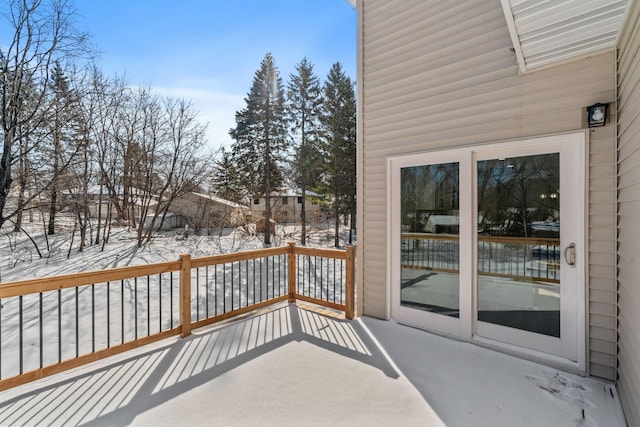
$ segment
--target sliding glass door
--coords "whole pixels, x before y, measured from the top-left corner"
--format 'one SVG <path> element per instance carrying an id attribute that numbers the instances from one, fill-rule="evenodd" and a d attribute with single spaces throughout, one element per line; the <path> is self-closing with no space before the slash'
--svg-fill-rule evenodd
<path id="1" fill-rule="evenodd" d="M 581 358 L 579 349 L 584 339 L 584 214 L 584 134 L 567 136 L 389 158 L 390 190 L 390 278 L 392 298 L 392 315 L 401 322 L 441 332 L 518 347 L 560 357 L 578 363 Z"/>

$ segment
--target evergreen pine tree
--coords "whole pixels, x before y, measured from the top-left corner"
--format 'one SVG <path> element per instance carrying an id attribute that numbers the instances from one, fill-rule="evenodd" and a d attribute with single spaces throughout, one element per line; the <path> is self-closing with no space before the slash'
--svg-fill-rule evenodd
<path id="1" fill-rule="evenodd" d="M 322 102 L 322 93 L 319 80 L 313 71 L 313 65 L 305 58 L 295 66 L 297 74 L 291 74 L 288 86 L 287 96 L 288 100 L 287 105 L 288 115 L 296 144 L 293 165 L 293 182 L 300 188 L 302 197 L 301 214 L 301 244 L 306 245 L 306 211 L 305 206 L 307 190 L 314 188 L 321 179 L 322 171 L 322 158 L 319 149 L 319 119 Z"/>
<path id="2" fill-rule="evenodd" d="M 284 104 L 284 93 L 282 81 L 272 55 L 267 53 L 255 74 L 251 88 L 245 99 L 246 107 L 236 113 L 236 127 L 230 130 L 231 137 L 235 140 L 232 146 L 232 150 L 234 161 L 237 166 L 239 177 L 244 188 L 252 195 L 264 194 L 266 209 L 265 213 L 264 242 L 268 247 L 271 243 L 271 192 L 281 186 L 283 177 L 280 166 L 286 153 L 287 143 L 287 134 Z"/>
<path id="3" fill-rule="evenodd" d="M 335 246 L 339 248 L 339 237 L 340 215 L 348 215 L 350 219 L 350 226 L 349 243 L 352 243 L 352 232 L 355 226 L 356 158 L 356 103 L 354 86 L 350 78 L 346 76 L 340 63 L 335 63 L 330 70 L 323 88 L 324 96 L 324 106 L 321 121 L 323 126 L 324 142 L 323 147 L 326 169 L 326 182 L 333 197 L 333 211 L 335 222 Z"/>
<path id="4" fill-rule="evenodd" d="M 238 179 L 238 172 L 230 151 L 223 150 L 219 159 L 214 162 L 210 183 L 210 193 L 221 198 L 238 203 L 242 201 L 244 197 Z"/>
<path id="5" fill-rule="evenodd" d="M 68 189 L 70 184 L 67 169 L 79 151 L 78 140 L 79 114 L 75 96 L 72 89 L 68 78 L 59 62 L 55 62 L 53 69 L 51 91 L 50 116 L 48 122 L 48 126 L 51 137 L 51 145 L 43 151 L 43 166 L 51 161 L 51 168 L 49 172 L 51 176 L 49 217 L 47 233 L 52 236 L 55 232 L 55 220 L 58 207 L 58 198 L 60 191 Z"/>

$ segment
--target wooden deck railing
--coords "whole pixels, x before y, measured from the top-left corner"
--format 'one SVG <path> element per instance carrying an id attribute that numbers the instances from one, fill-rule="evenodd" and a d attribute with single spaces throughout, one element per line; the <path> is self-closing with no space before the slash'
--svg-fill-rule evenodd
<path id="1" fill-rule="evenodd" d="M 343 311 L 348 319 L 354 318 L 355 264 L 353 247 L 342 250 L 299 247 L 292 243 L 288 246 L 192 259 L 190 255 L 183 255 L 176 261 L 4 283 L 0 283 L 0 391 L 173 336 L 187 337 L 193 329 L 234 317 L 280 302 L 301 300 Z"/>

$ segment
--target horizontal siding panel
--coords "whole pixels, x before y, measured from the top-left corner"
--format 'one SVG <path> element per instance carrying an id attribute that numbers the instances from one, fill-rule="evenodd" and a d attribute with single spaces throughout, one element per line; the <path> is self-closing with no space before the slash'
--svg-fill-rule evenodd
<path id="1" fill-rule="evenodd" d="M 636 171 L 638 162 L 640 161 L 640 150 L 636 148 L 633 150 L 624 150 L 620 149 L 618 153 L 618 157 L 621 163 L 618 168 L 619 178 L 623 181 L 618 185 L 621 187 L 625 187 L 634 183 L 639 183 L 638 176 Z"/>
<path id="2" fill-rule="evenodd" d="M 593 192 L 588 193 L 591 199 L 589 205 L 592 206 L 594 202 L 601 203 L 605 203 L 609 205 L 612 204 L 615 206 L 616 200 L 616 193 L 611 191 L 607 191 Z M 593 199 L 596 198 L 596 200 Z"/>
<path id="3" fill-rule="evenodd" d="M 616 158 L 616 154 L 614 150 L 605 151 L 593 153 L 589 155 L 590 164 L 602 165 L 603 164 L 615 164 Z"/>
<path id="4" fill-rule="evenodd" d="M 616 181 L 616 166 L 614 162 L 608 162 L 603 164 L 597 164 L 591 163 L 590 172 L 590 180 L 597 179 L 606 179 L 613 182 L 615 187 Z M 614 154 L 615 157 L 615 151 Z"/>
<path id="5" fill-rule="evenodd" d="M 625 105 L 619 105 L 619 120 L 625 124 L 624 128 L 620 129 L 620 136 L 622 141 L 633 140 L 639 132 L 640 124 L 640 118 L 634 113 L 640 106 L 640 94 L 636 93 L 631 96 L 625 101 L 623 101 Z M 637 86 L 633 89 L 640 91 L 640 90 Z M 639 86 L 639 83 L 635 84 Z"/>
<path id="6" fill-rule="evenodd" d="M 469 24 L 463 29 L 447 24 L 447 19 L 443 19 L 432 26 L 424 26 L 424 19 L 431 19 L 428 9 L 403 20 L 390 20 L 386 17 L 383 23 L 386 27 L 384 35 L 369 38 L 365 44 L 365 52 L 368 60 L 366 66 L 380 68 L 387 66 L 390 72 L 396 73 L 401 76 L 404 70 L 397 68 L 398 62 L 406 62 L 410 65 L 417 56 L 408 54 L 417 51 L 421 51 L 420 59 L 424 59 L 424 63 L 436 67 L 445 60 L 447 54 L 451 55 L 451 62 L 455 62 L 461 52 L 468 54 L 472 48 L 477 49 L 487 38 L 486 34 L 500 30 L 500 34 L 491 38 L 498 38 L 509 35 L 504 24 L 504 16 L 491 5 L 479 5 L 479 7 L 465 7 L 460 4 L 449 9 L 450 16 L 455 19 L 467 19 Z M 398 61 L 391 61 L 387 54 L 391 49 L 397 54 Z M 375 32 L 374 26 L 370 31 Z M 429 45 L 429 49 L 424 48 Z"/>
<path id="7" fill-rule="evenodd" d="M 615 127 L 611 126 L 604 126 L 606 127 L 594 128 L 590 129 L 589 133 L 590 137 L 589 146 L 591 152 L 615 150 L 616 146 L 610 142 L 613 140 L 611 139 L 616 137 L 616 131 Z"/>
<path id="8" fill-rule="evenodd" d="M 640 199 L 635 201 L 629 201 L 625 203 L 620 205 L 618 209 L 618 215 L 625 217 L 631 217 L 640 218 Z"/>
<path id="9" fill-rule="evenodd" d="M 616 204 L 612 201 L 609 202 L 605 201 L 597 203 L 592 200 L 600 194 L 606 194 L 611 192 L 609 191 L 603 191 L 599 192 L 590 193 L 589 196 L 591 200 L 589 204 L 589 212 L 594 215 L 615 215 L 616 211 Z"/>
<path id="10" fill-rule="evenodd" d="M 636 201 L 640 200 L 640 184 L 635 184 L 625 187 L 618 187 L 618 203 L 626 203 L 632 201 Z"/>
<path id="11" fill-rule="evenodd" d="M 616 375 L 615 369 L 609 366 L 605 366 L 598 364 L 591 364 L 590 369 L 590 374 L 593 376 L 610 380 L 614 380 Z"/>
<path id="12" fill-rule="evenodd" d="M 589 297 L 590 301 L 595 302 L 606 304 L 610 304 L 615 306 L 617 303 L 617 293 L 614 291 L 607 291 L 594 289 L 590 289 Z M 608 325 L 613 327 L 616 325 Z M 603 324 L 599 326 L 604 326 Z M 595 323 L 591 323 L 595 325 Z"/>
<path id="13" fill-rule="evenodd" d="M 589 215 L 589 227 L 593 229 L 594 228 L 600 228 L 604 229 L 609 232 L 613 239 L 615 236 L 615 230 L 616 220 L 615 216 L 611 215 Z M 615 186 L 611 185 L 610 184 L 609 189 L 615 191 Z"/>
<path id="14" fill-rule="evenodd" d="M 627 17 L 623 30 L 624 36 L 619 38 L 618 48 L 620 52 L 618 70 L 623 75 L 628 75 L 631 70 L 640 68 L 638 65 L 632 66 L 638 55 L 638 45 L 640 45 L 640 32 L 636 30 L 640 25 L 640 15 L 638 2 L 633 0 L 629 2 Z M 624 90 L 624 92 L 629 92 L 629 90 Z M 620 88 L 625 89 L 622 85 Z"/>
<path id="15" fill-rule="evenodd" d="M 597 253 L 589 252 L 589 259 L 590 269 L 589 271 L 591 276 L 598 277 L 615 277 L 615 272 L 616 258 L 615 253 Z M 610 290 L 615 290 L 615 287 Z"/>
<path id="16" fill-rule="evenodd" d="M 635 259 L 640 252 L 640 248 L 636 242 L 630 241 L 633 237 L 640 239 L 640 234 L 638 234 L 638 217 L 621 216 L 618 219 L 618 252 L 619 262 L 621 262 L 628 256 Z"/>
<path id="17" fill-rule="evenodd" d="M 589 234 L 590 240 L 608 240 L 609 238 L 613 238 L 614 234 L 614 230 L 596 229 L 590 229 Z"/>
<path id="18" fill-rule="evenodd" d="M 591 240 L 589 243 L 589 253 L 594 254 L 616 254 L 616 243 L 615 230 L 612 233 L 611 239 L 607 240 Z"/>
<path id="19" fill-rule="evenodd" d="M 616 340 L 615 331 L 610 330 L 612 329 L 598 327 L 596 326 L 590 326 L 590 332 L 589 336 L 593 338 L 597 338 L 601 340 L 613 342 L 617 341 Z"/>
<path id="20" fill-rule="evenodd" d="M 589 282 L 590 290 L 596 289 L 601 290 L 609 290 L 613 288 L 615 289 L 615 270 L 613 275 L 612 273 L 612 277 L 601 277 L 590 275 Z"/>
<path id="21" fill-rule="evenodd" d="M 615 366 L 617 362 L 616 357 L 617 356 L 599 352 L 593 351 L 590 354 L 590 359 L 592 364 L 597 364 L 605 366 Z"/>
<path id="22" fill-rule="evenodd" d="M 611 266 L 602 265 L 594 264 L 590 264 L 589 273 L 589 278 L 595 278 L 610 279 L 608 290 L 615 289 L 615 277 L 616 269 L 615 265 Z"/>
<path id="23" fill-rule="evenodd" d="M 625 166 L 623 163 L 631 153 L 638 151 L 639 147 L 635 144 L 640 134 L 640 116 L 632 116 L 629 121 L 625 116 L 626 111 L 619 114 L 618 120 L 619 126 L 618 125 L 619 130 L 618 134 L 619 142 L 618 147 L 619 157 L 618 155 L 619 166 Z"/>
<path id="24" fill-rule="evenodd" d="M 617 346 L 613 343 L 606 341 L 600 340 L 596 338 L 592 338 L 590 341 L 591 350 L 612 355 L 617 355 Z"/>
<path id="25" fill-rule="evenodd" d="M 605 303 L 595 302 L 591 301 L 589 305 L 590 309 L 590 314 L 594 314 L 606 316 L 617 316 L 617 309 L 615 305 Z M 615 342 L 615 337 L 611 340 L 609 341 Z M 606 337 L 601 339 L 607 339 Z"/>

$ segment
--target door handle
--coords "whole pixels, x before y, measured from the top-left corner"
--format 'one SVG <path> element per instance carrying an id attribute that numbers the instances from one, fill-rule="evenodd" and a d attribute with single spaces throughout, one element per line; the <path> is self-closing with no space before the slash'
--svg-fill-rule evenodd
<path id="1" fill-rule="evenodd" d="M 576 263 L 576 244 L 572 242 L 572 243 L 567 246 L 564 250 L 564 257 L 567 264 L 572 267 L 575 267 Z"/>

